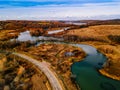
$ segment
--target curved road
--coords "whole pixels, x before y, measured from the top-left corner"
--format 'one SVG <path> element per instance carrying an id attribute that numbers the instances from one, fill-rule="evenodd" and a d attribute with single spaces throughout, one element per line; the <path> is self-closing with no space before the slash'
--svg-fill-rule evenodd
<path id="1" fill-rule="evenodd" d="M 39 68 L 47 77 L 50 83 L 53 88 L 53 90 L 64 90 L 61 84 L 58 80 L 54 73 L 54 72 L 49 69 L 48 65 L 45 65 L 45 62 L 40 62 L 35 59 L 32 58 L 26 55 L 20 54 L 21 53 L 17 53 L 13 52 L 15 53 L 11 53 L 17 56 L 21 57 L 27 60 Z M 38 81 L 38 83 L 39 83 L 39 82 Z"/>

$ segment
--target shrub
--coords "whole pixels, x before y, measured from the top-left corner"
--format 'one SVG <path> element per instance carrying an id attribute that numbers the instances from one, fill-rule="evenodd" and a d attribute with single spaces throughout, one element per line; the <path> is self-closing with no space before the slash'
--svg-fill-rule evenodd
<path id="1" fill-rule="evenodd" d="M 120 35 L 109 35 L 108 38 L 112 41 L 118 43 L 120 43 Z"/>

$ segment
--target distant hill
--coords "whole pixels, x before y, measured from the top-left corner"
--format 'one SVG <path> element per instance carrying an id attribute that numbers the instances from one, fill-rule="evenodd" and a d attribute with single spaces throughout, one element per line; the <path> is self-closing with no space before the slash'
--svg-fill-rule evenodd
<path id="1" fill-rule="evenodd" d="M 65 27 L 70 26 L 66 24 L 58 21 L 33 21 L 19 20 L 7 20 L 5 21 L 0 21 L 0 31 L 1 29 L 6 30 L 13 30 L 22 29 L 26 29 L 24 30 L 31 28 L 40 28 L 45 30 L 48 29 L 54 28 Z"/>
<path id="2" fill-rule="evenodd" d="M 74 24 L 75 23 L 79 23 L 77 24 L 81 23 L 86 23 L 86 25 L 84 24 L 84 26 L 89 26 L 100 25 L 120 25 L 120 19 L 113 19 L 109 20 L 75 20 L 73 21 L 69 20 L 65 21 L 61 21 L 61 22 Z"/>
<path id="3" fill-rule="evenodd" d="M 88 25 L 120 25 L 120 19 L 112 19 L 112 20 L 80 20 L 79 22 L 82 22 L 82 23 L 87 23 Z M 78 22 L 78 21 L 77 22 Z"/>

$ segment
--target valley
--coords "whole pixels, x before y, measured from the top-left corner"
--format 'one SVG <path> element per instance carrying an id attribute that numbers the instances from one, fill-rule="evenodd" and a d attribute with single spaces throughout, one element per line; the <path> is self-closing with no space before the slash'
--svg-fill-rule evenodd
<path id="1" fill-rule="evenodd" d="M 2 89 L 7 88 L 7 90 L 35 90 L 78 90 L 80 89 L 85 90 L 88 88 L 92 88 L 89 90 L 93 90 L 93 86 L 94 82 L 98 82 L 96 86 L 97 90 L 119 90 L 120 81 L 120 56 L 119 58 L 120 52 L 120 29 L 119 20 L 113 20 L 113 22 L 108 20 L 109 21 L 81 21 L 81 23 L 87 23 L 85 24 L 75 24 L 79 22 L 79 21 L 70 24 L 64 22 L 58 21 L 0 21 L 1 28 L 0 33 L 0 52 L 1 50 L 0 59 L 0 88 Z M 54 78 L 52 82 L 49 75 Z M 58 86 L 59 89 L 54 88 Z M 9 51 L 11 53 L 5 53 Z M 37 83 L 39 81 L 40 85 Z M 99 80 L 97 80 L 98 78 L 99 76 Z M 88 80 L 86 83 L 86 79 Z M 90 84 L 88 83 L 93 82 Z"/>

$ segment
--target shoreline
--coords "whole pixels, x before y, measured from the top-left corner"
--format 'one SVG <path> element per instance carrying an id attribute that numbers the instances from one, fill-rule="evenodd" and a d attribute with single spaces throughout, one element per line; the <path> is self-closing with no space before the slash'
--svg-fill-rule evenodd
<path id="1" fill-rule="evenodd" d="M 115 76 L 117 75 L 112 75 L 106 72 L 105 70 L 101 69 L 99 71 L 100 74 L 109 78 L 120 81 L 120 77 Z"/>
<path id="2" fill-rule="evenodd" d="M 98 71 L 100 74 L 106 77 L 116 80 L 120 81 L 120 76 L 116 76 L 115 74 L 110 74 L 106 71 L 104 71 L 108 68 L 107 67 L 109 68 L 109 65 L 106 67 L 106 66 L 102 68 L 99 70 Z M 95 43 L 87 42 L 82 42 L 85 44 L 92 45 L 94 47 L 100 52 L 107 57 L 106 63 L 107 61 L 108 63 L 109 64 L 108 60 L 112 61 L 110 62 L 114 61 L 110 59 L 109 54 L 108 54 L 103 51 L 99 49 L 99 45 L 102 45 L 102 43 L 100 42 L 98 42 L 96 46 L 96 41 Z M 105 43 L 105 45 L 109 45 L 111 44 Z"/>

